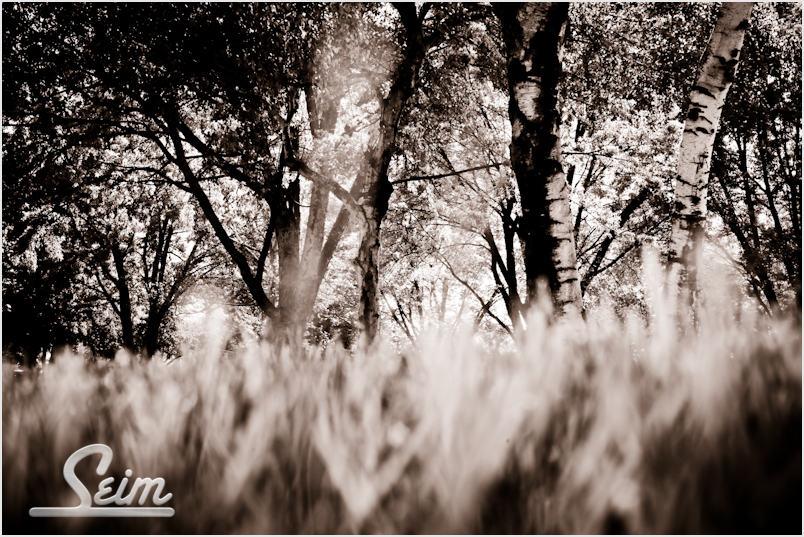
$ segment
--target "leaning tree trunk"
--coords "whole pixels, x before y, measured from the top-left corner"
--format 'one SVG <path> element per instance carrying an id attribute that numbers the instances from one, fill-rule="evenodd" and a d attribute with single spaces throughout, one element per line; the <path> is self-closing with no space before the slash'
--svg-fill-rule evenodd
<path id="1" fill-rule="evenodd" d="M 506 48 L 509 91 L 509 114 L 512 127 L 511 161 L 519 189 L 522 208 L 522 218 L 519 232 L 524 248 L 524 263 L 529 301 L 535 298 L 540 280 L 547 280 L 557 311 L 580 310 L 582 305 L 580 283 L 578 275 L 568 187 L 562 164 L 559 132 L 560 118 L 557 87 L 561 73 L 560 53 L 567 19 L 568 5 L 559 3 L 495 4 L 495 9 L 500 19 Z"/>
<path id="2" fill-rule="evenodd" d="M 366 185 L 361 206 L 363 217 L 363 231 L 356 262 L 361 275 L 361 284 L 359 304 L 361 321 L 367 340 L 372 341 L 379 330 L 379 276 L 380 228 L 386 214 L 393 189 L 388 176 L 389 165 L 395 149 L 395 141 L 404 105 L 414 92 L 416 80 L 426 52 L 420 19 L 413 4 L 396 4 L 396 8 L 399 13 L 405 32 L 405 50 L 392 76 L 392 84 L 387 97 L 382 101 L 378 136 L 365 153 L 363 167 L 361 171 L 361 183 Z"/>
<path id="3" fill-rule="evenodd" d="M 721 114 L 728 91 L 735 76 L 753 3 L 723 3 L 708 46 L 699 75 L 690 93 L 690 101 L 679 153 L 675 189 L 675 204 L 669 258 L 672 267 L 680 270 L 688 288 L 694 292 L 696 287 L 697 259 L 700 255 L 706 211 L 706 201 L 712 152 Z"/>

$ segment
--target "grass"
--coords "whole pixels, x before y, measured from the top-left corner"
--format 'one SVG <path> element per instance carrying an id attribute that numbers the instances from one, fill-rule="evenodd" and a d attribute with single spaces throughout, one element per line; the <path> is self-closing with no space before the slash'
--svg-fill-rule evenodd
<path id="1" fill-rule="evenodd" d="M 432 332 L 401 352 L 381 344 L 349 352 L 332 345 L 326 349 L 252 343 L 235 352 L 226 351 L 227 336 L 212 318 L 203 345 L 174 362 L 144 362 L 120 354 L 115 362 L 98 362 L 66 352 L 39 369 L 16 372 L 10 363 L 3 369 L 3 529 L 7 532 L 379 532 L 575 532 L 787 532 L 801 532 L 801 330 L 796 319 L 765 317 L 730 291 L 709 287 L 699 306 L 694 327 L 681 314 L 667 286 L 654 273 L 646 300 L 648 316 L 632 313 L 621 316 L 602 305 L 581 318 L 553 321 L 543 308 L 531 313 L 527 331 L 510 352 L 486 347 L 473 333 Z M 165 476 L 176 515 L 169 519 L 31 519 L 26 512 L 32 506 L 76 505 L 77 501 L 60 476 L 64 459 L 77 448 L 96 441 L 111 445 L 115 457 L 110 470 L 118 479 L 128 467 L 138 476 Z M 83 463 L 87 484 L 95 463 Z"/>

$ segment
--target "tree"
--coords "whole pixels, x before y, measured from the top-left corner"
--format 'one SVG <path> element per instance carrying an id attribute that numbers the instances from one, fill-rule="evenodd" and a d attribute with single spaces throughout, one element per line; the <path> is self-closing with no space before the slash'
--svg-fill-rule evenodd
<path id="1" fill-rule="evenodd" d="M 683 266 L 694 290 L 696 258 L 699 254 L 706 214 L 706 202 L 711 157 L 722 110 L 730 87 L 735 77 L 745 34 L 748 26 L 753 3 L 724 3 L 721 7 L 697 80 L 691 89 L 690 98 L 678 160 L 678 171 L 675 183 L 676 198 L 669 254 L 671 264 Z"/>
<path id="2" fill-rule="evenodd" d="M 412 339 L 429 323 L 453 327 L 461 315 L 474 321 L 491 340 L 516 334 L 543 278 L 561 311 L 612 296 L 618 307 L 641 305 L 640 246 L 648 244 L 667 250 L 673 222 L 686 221 L 673 207 L 680 137 L 685 163 L 704 139 L 713 141 L 711 173 L 697 210 L 708 204 L 713 216 L 699 222 L 723 260 L 734 265 L 768 312 L 800 300 L 800 7 L 789 4 L 757 5 L 740 54 L 724 56 L 723 87 L 730 94 L 716 130 L 703 121 L 713 101 L 698 84 L 700 61 L 721 7 L 714 4 L 529 4 L 502 6 L 425 3 L 421 5 L 362 4 L 4 5 L 3 166 L 4 259 L 7 341 L 29 356 L 43 357 L 58 344 L 87 344 L 98 354 L 114 354 L 116 346 L 171 352 L 177 312 L 208 296 L 252 332 L 262 326 L 270 337 L 352 341 L 360 323 L 371 339 L 382 329 L 399 340 Z M 738 58 L 741 75 L 727 88 Z M 26 305 L 27 293 L 48 307 Z"/>
<path id="3" fill-rule="evenodd" d="M 712 159 L 712 182 L 709 200 L 711 209 L 723 222 L 723 227 L 714 231 L 725 245 L 736 240 L 735 248 L 726 248 L 730 259 L 745 277 L 750 291 L 768 311 L 801 305 L 801 138 L 801 66 L 797 44 L 800 40 L 800 7 L 790 4 L 756 5 L 741 57 L 741 73 L 730 90 L 730 105 L 724 109 Z"/>
<path id="4" fill-rule="evenodd" d="M 496 4 L 495 8 L 501 21 L 506 50 L 509 91 L 509 113 L 512 126 L 511 161 L 518 185 L 522 209 L 522 220 L 518 228 L 523 247 L 528 297 L 536 297 L 539 279 L 545 279 L 560 312 L 572 308 L 580 311 L 582 305 L 568 188 L 561 157 L 558 100 L 558 84 L 561 73 L 560 53 L 566 25 L 568 5 L 564 4 L 529 3 L 525 4 Z"/>
<path id="5" fill-rule="evenodd" d="M 151 358 L 158 350 L 176 351 L 166 329 L 173 319 L 176 305 L 185 293 L 218 265 L 211 259 L 206 233 L 202 226 L 182 214 L 170 197 L 160 199 L 158 195 L 143 196 L 131 206 L 139 208 L 128 212 L 123 221 L 125 227 L 119 228 L 120 218 L 104 223 L 103 214 L 85 207 L 73 213 L 71 223 L 82 236 L 86 248 L 96 260 L 96 268 L 93 276 L 99 290 L 120 320 L 122 346 Z"/>
<path id="6" fill-rule="evenodd" d="M 445 31 L 467 18 L 467 8 L 435 7 L 427 2 L 417 9 L 413 4 L 394 4 L 399 20 L 397 36 L 399 48 L 395 55 L 387 80 L 380 80 L 378 85 L 388 84 L 387 92 L 378 88 L 379 109 L 375 117 L 376 127 L 362 155 L 361 164 L 351 190 L 347 191 L 327 180 L 324 175 L 297 161 L 294 166 L 308 179 L 330 186 L 331 190 L 354 215 L 361 228 L 361 237 L 356 259 L 360 280 L 359 317 L 368 341 L 375 337 L 379 328 L 379 305 L 380 229 L 387 213 L 393 189 L 390 174 L 391 163 L 399 148 L 396 141 L 408 102 L 417 90 L 419 74 L 429 50 L 445 38 Z"/>
<path id="7" fill-rule="evenodd" d="M 18 121 L 20 136 L 31 140 L 31 132 L 59 132 L 67 147 L 116 146 L 118 158 L 105 163 L 109 173 L 118 178 L 120 170 L 139 180 L 168 184 L 192 194 L 219 243 L 235 268 L 253 301 L 265 315 L 274 320 L 278 333 L 304 316 L 297 313 L 295 286 L 297 260 L 292 243 L 298 243 L 298 179 L 285 181 L 287 151 L 297 143 L 297 127 L 292 124 L 305 78 L 310 40 L 302 35 L 316 25 L 318 9 L 302 10 L 274 6 L 231 8 L 195 5 L 154 7 L 88 6 L 17 7 L 7 9 L 10 31 L 4 35 L 12 52 L 8 66 L 16 80 L 7 88 L 4 115 Z M 240 244 L 221 215 L 226 211 L 215 203 L 214 189 L 232 181 L 243 183 L 268 205 L 271 213 L 259 239 L 261 245 L 253 254 L 249 244 Z M 275 243 L 279 249 L 279 297 L 270 297 L 263 287 L 269 255 Z"/>

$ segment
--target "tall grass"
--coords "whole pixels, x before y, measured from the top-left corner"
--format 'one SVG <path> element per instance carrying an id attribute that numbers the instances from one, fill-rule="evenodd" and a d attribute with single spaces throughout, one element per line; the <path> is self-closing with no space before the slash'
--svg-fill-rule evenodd
<path id="1" fill-rule="evenodd" d="M 348 352 L 333 345 L 326 349 L 253 343 L 229 353 L 219 319 L 210 321 L 204 345 L 173 362 L 144 362 L 120 354 L 115 362 L 95 362 L 67 352 L 39 370 L 16 371 L 6 363 L 3 372 L 3 515 L 5 531 L 270 532 L 801 532 L 801 332 L 796 320 L 763 317 L 733 293 L 711 288 L 699 303 L 694 326 L 686 320 L 655 269 L 646 282 L 648 316 L 631 313 L 621 317 L 602 305 L 583 318 L 552 319 L 544 308 L 534 311 L 514 351 L 489 350 L 470 332 L 448 334 L 434 331 L 403 352 L 381 344 Z M 99 441 L 112 446 L 115 456 L 111 471 L 118 479 L 128 467 L 138 476 L 165 476 L 176 513 L 171 519 L 31 519 L 26 512 L 32 506 L 69 506 L 78 503 L 61 477 L 62 463 L 76 448 Z M 84 481 L 93 484 L 94 462 L 84 462 Z"/>

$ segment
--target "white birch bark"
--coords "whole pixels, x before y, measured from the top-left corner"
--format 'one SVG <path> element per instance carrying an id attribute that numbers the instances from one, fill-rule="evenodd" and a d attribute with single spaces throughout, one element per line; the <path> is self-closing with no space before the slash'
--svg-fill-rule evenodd
<path id="1" fill-rule="evenodd" d="M 554 303 L 560 313 L 582 309 L 582 298 L 577 266 L 573 226 L 568 187 L 562 161 L 560 139 L 560 112 L 558 108 L 558 85 L 561 74 L 561 51 L 567 20 L 567 5 L 558 3 L 495 4 L 495 9 L 501 21 L 508 62 L 509 112 L 512 127 L 511 160 L 519 189 L 522 209 L 522 221 L 519 232 L 524 246 L 524 259 L 529 302 L 536 297 L 539 280 L 547 281 Z"/>
<path id="2" fill-rule="evenodd" d="M 695 270 L 697 257 L 700 253 L 703 223 L 706 217 L 706 204 L 711 156 L 722 110 L 730 87 L 734 79 L 753 3 L 723 3 L 718 16 L 697 81 L 691 90 L 689 107 L 680 148 L 675 186 L 675 214 L 673 220 L 669 258 L 672 266 L 680 266 L 687 270 Z"/>

